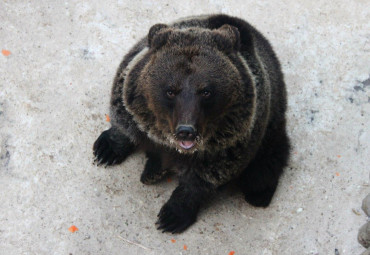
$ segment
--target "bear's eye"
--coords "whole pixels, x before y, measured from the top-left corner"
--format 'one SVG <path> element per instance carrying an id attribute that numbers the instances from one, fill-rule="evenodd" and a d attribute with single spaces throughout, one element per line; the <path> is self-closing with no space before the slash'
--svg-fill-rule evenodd
<path id="1" fill-rule="evenodd" d="M 175 92 L 172 90 L 167 90 L 166 94 L 168 98 L 173 99 L 175 96 Z"/>
<path id="2" fill-rule="evenodd" d="M 202 97 L 207 98 L 209 98 L 211 96 L 211 92 L 207 90 L 205 90 L 201 92 Z"/>

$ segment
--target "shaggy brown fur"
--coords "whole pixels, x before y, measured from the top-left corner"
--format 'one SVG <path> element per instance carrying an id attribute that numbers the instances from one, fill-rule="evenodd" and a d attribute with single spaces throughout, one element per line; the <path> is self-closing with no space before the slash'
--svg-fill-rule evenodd
<path id="1" fill-rule="evenodd" d="M 144 150 L 148 158 L 140 180 L 144 183 L 149 184 L 159 181 L 170 170 L 176 170 L 179 175 L 179 184 L 168 201 L 162 208 L 158 216 L 158 227 L 164 231 L 181 232 L 191 225 L 195 220 L 200 207 L 217 188 L 235 178 L 239 179 L 246 200 L 253 205 L 265 207 L 269 204 L 277 186 L 279 177 L 288 160 L 289 150 L 289 143 L 285 128 L 286 93 L 283 78 L 278 61 L 266 39 L 249 24 L 240 19 L 224 15 L 213 15 L 188 18 L 170 25 L 158 24 L 153 26 L 146 37 L 139 42 L 125 57 L 118 69 L 113 86 L 111 104 L 111 118 L 112 128 L 103 132 L 94 144 L 94 153 L 99 164 L 113 165 L 120 163 L 135 150 Z"/>

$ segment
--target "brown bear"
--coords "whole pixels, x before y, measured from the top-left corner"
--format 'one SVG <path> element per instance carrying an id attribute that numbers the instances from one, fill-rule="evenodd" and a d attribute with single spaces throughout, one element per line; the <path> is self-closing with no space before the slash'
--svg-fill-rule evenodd
<path id="1" fill-rule="evenodd" d="M 209 15 L 187 18 L 169 25 L 159 24 L 153 26 L 146 37 L 139 41 L 124 58 L 118 69 L 112 89 L 110 115 L 112 127 L 101 134 L 94 144 L 93 149 L 98 164 L 113 165 L 121 163 L 133 152 L 139 150 L 146 152 L 147 160 L 140 181 L 149 185 L 160 180 L 170 171 L 177 171 L 179 178 L 179 184 L 158 214 L 157 229 L 174 233 L 182 232 L 196 221 L 197 214 L 202 205 L 222 185 L 236 178 L 245 196 L 246 201 L 255 206 L 267 207 L 276 189 L 280 175 L 287 163 L 289 154 L 289 142 L 286 132 L 286 89 L 278 60 L 267 40 L 248 23 L 238 18 L 225 15 Z"/>

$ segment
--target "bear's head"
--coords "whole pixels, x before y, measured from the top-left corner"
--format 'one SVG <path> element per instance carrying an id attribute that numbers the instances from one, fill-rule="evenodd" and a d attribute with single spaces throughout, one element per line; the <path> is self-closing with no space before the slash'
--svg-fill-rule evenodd
<path id="1" fill-rule="evenodd" d="M 242 77 L 237 65 L 242 66 L 238 57 L 238 52 L 240 45 L 240 37 L 238 29 L 229 25 L 224 25 L 217 29 L 189 28 L 185 29 L 169 27 L 162 24 L 156 24 L 150 30 L 148 36 L 148 47 L 146 52 L 131 70 L 125 82 L 124 99 L 126 107 L 133 116 L 140 129 L 148 134 L 151 139 L 162 144 L 176 149 L 181 152 L 190 153 L 197 151 L 212 150 L 229 146 L 247 131 L 251 113 L 251 107 L 253 99 L 253 89 L 245 86 L 246 77 Z"/>

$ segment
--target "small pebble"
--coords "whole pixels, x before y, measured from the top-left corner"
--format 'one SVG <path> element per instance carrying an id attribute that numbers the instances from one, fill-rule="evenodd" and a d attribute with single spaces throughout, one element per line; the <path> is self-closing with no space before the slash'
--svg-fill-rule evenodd
<path id="1" fill-rule="evenodd" d="M 298 208 L 296 212 L 299 213 L 301 213 L 303 210 L 303 208 Z"/>
<path id="2" fill-rule="evenodd" d="M 368 222 L 362 226 L 359 231 L 358 236 L 358 242 L 363 246 L 366 248 L 369 248 L 370 246 L 370 222 Z"/>
<path id="3" fill-rule="evenodd" d="M 369 194 L 363 199 L 362 204 L 362 209 L 366 214 L 369 218 L 370 216 L 370 194 Z"/>
<path id="4" fill-rule="evenodd" d="M 353 213 L 354 213 L 359 216 L 362 214 L 359 212 L 360 211 L 354 208 L 352 209 Z"/>
<path id="5" fill-rule="evenodd" d="M 95 191 L 95 195 L 98 197 L 100 197 L 101 193 L 100 190 L 99 190 L 95 188 L 94 191 Z"/>

